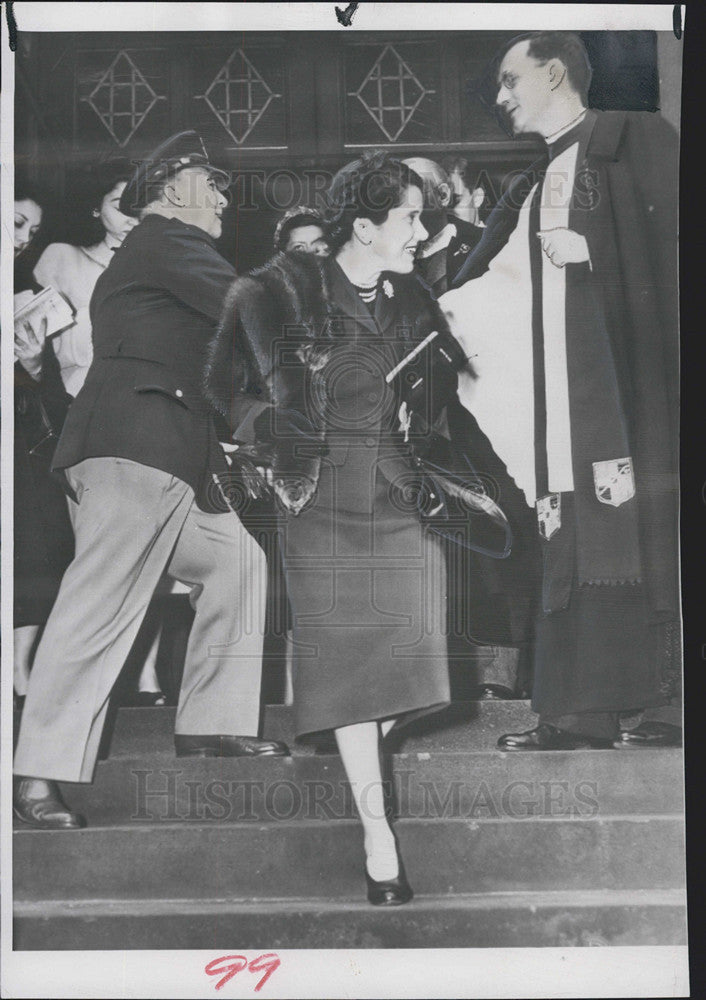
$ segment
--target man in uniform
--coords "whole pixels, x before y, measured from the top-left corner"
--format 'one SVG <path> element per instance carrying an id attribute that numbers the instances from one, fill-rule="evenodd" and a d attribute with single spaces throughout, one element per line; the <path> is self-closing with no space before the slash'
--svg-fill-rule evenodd
<path id="1" fill-rule="evenodd" d="M 534 730 L 500 737 L 503 750 L 547 750 L 589 747 L 665 745 L 678 739 L 678 729 L 652 719 L 629 731 L 619 729 L 620 715 L 664 703 L 660 682 L 671 623 L 678 618 L 678 434 L 677 179 L 678 145 L 673 130 L 659 116 L 643 112 L 597 112 L 586 108 L 592 69 L 579 36 L 562 32 L 537 32 L 514 40 L 497 59 L 497 102 L 516 134 L 535 133 L 545 139 L 547 155 L 515 181 L 489 220 L 484 236 L 441 304 L 455 316 L 458 335 L 473 358 L 478 378 L 459 392 L 535 511 L 542 554 L 543 579 L 537 628 L 533 707 L 540 717 Z"/>
<path id="2" fill-rule="evenodd" d="M 235 272 L 215 249 L 226 199 L 221 190 L 229 178 L 209 163 L 202 141 L 193 131 L 173 136 L 139 166 L 121 198 L 120 211 L 140 219 L 96 285 L 91 304 L 94 358 L 84 386 L 72 405 L 54 458 L 54 469 L 62 471 L 75 504 L 76 548 L 39 646 L 31 674 L 15 758 L 14 814 L 26 823 L 42 828 L 76 828 L 84 823 L 62 800 L 57 781 L 91 782 L 111 690 L 135 638 L 153 592 L 164 570 L 190 587 L 195 616 L 189 640 L 176 721 L 175 747 L 178 756 L 280 756 L 288 753 L 285 745 L 258 738 L 266 570 L 264 555 L 228 503 L 218 477 L 229 471 L 201 385 L 206 351 Z"/>

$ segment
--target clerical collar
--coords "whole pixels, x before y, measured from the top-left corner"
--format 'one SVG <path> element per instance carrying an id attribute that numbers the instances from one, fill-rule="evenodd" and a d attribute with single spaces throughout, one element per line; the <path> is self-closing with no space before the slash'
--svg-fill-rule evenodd
<path id="1" fill-rule="evenodd" d="M 549 144 L 556 141 L 558 139 L 564 134 L 568 132 L 571 128 L 585 117 L 586 111 L 585 107 L 581 112 L 570 121 L 559 129 L 545 137 L 545 141 Z"/>
<path id="2" fill-rule="evenodd" d="M 555 158 L 575 143 L 579 141 L 587 124 L 592 120 L 589 116 L 589 111 L 585 108 L 581 115 L 563 129 L 558 132 L 553 134 L 550 141 L 547 140 L 547 150 L 550 161 Z"/>
<path id="3" fill-rule="evenodd" d="M 453 222 L 448 222 L 435 236 L 419 247 L 417 254 L 419 259 L 427 258 L 435 253 L 447 248 L 451 241 L 457 233 L 457 228 Z"/>

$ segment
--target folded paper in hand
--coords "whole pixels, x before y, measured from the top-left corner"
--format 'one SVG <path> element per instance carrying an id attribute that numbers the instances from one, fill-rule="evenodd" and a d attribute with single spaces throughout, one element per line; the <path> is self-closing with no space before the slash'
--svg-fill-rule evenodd
<path id="1" fill-rule="evenodd" d="M 54 288 L 47 286 L 14 313 L 15 336 L 23 337 L 25 324 L 29 324 L 34 332 L 40 336 L 43 332 L 43 324 L 46 319 L 46 330 L 43 336 L 50 337 L 60 332 L 73 324 L 75 320 L 75 313 L 68 301 Z"/>

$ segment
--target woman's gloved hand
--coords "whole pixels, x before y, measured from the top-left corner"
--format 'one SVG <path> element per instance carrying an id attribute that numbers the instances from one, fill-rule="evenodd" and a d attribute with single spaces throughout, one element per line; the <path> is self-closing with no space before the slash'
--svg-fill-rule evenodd
<path id="1" fill-rule="evenodd" d="M 272 460 L 272 449 L 262 446 L 241 444 L 239 445 L 222 445 L 226 454 L 226 460 L 234 474 L 238 476 L 247 490 L 248 495 L 254 499 L 263 499 L 271 493 L 273 483 Z"/>
<path id="2" fill-rule="evenodd" d="M 286 512 L 296 516 L 312 503 L 316 495 L 317 481 L 304 474 L 290 473 L 274 477 L 274 489 L 276 497 Z"/>

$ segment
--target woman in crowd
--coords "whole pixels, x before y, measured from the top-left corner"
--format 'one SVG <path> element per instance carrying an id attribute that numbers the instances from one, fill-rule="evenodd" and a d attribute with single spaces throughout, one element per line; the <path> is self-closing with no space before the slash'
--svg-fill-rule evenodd
<path id="1" fill-rule="evenodd" d="M 440 539 L 422 527 L 403 489 L 410 474 L 400 422 L 406 414 L 402 399 L 386 378 L 402 357 L 429 332 L 446 326 L 440 312 L 410 277 L 416 248 L 427 234 L 419 219 L 423 208 L 422 181 L 407 166 L 377 151 L 343 168 L 332 180 L 325 219 L 330 259 L 301 254 L 278 254 L 263 268 L 235 281 L 211 355 L 205 383 L 213 402 L 237 424 L 234 390 L 268 394 L 271 402 L 254 422 L 255 445 L 272 451 L 274 489 L 287 515 L 282 526 L 282 550 L 293 617 L 295 719 L 298 736 L 333 730 L 363 826 L 369 901 L 375 905 L 398 905 L 413 897 L 385 808 L 380 756 L 381 741 L 394 725 L 445 706 L 449 700 L 445 629 L 445 567 Z M 246 439 L 242 425 L 235 436 Z"/>
<path id="2" fill-rule="evenodd" d="M 14 406 L 14 625 L 13 634 L 14 692 L 19 705 L 23 701 L 33 654 L 39 633 L 51 610 L 63 573 L 73 554 L 73 537 L 64 494 L 50 473 L 51 458 L 60 428 L 71 398 L 64 389 L 55 359 L 45 351 L 45 370 L 40 378 L 41 360 L 31 375 L 22 362 L 29 353 L 41 359 L 44 340 L 43 331 L 26 322 L 15 335 Z M 27 253 L 41 226 L 44 209 L 44 197 L 22 178 L 16 176 L 14 211 L 14 307 L 16 312 L 30 301 L 40 289 L 32 277 Z"/>
<path id="3" fill-rule="evenodd" d="M 77 246 L 66 243 L 53 243 L 46 248 L 34 270 L 35 279 L 40 285 L 53 287 L 69 301 L 76 313 L 74 325 L 53 338 L 53 346 L 60 365 L 62 378 L 67 391 L 75 397 L 83 384 L 92 360 L 92 342 L 89 304 L 96 282 L 111 260 L 114 250 L 121 245 L 127 234 L 136 225 L 136 220 L 122 214 L 117 207 L 128 178 L 124 165 L 109 164 L 95 170 L 88 181 L 88 190 L 86 219 L 76 220 L 87 223 L 86 245 Z"/>
<path id="4" fill-rule="evenodd" d="M 326 243 L 321 215 L 317 210 L 306 206 L 296 206 L 285 213 L 277 224 L 274 235 L 274 246 L 276 251 L 300 251 L 313 253 L 319 256 L 328 256 L 328 247 Z"/>
<path id="5" fill-rule="evenodd" d="M 43 209 L 37 200 L 37 195 L 30 191 L 23 182 L 18 181 L 15 186 L 14 223 L 14 256 L 16 260 L 25 251 L 36 235 L 41 224 L 43 213 Z"/>

